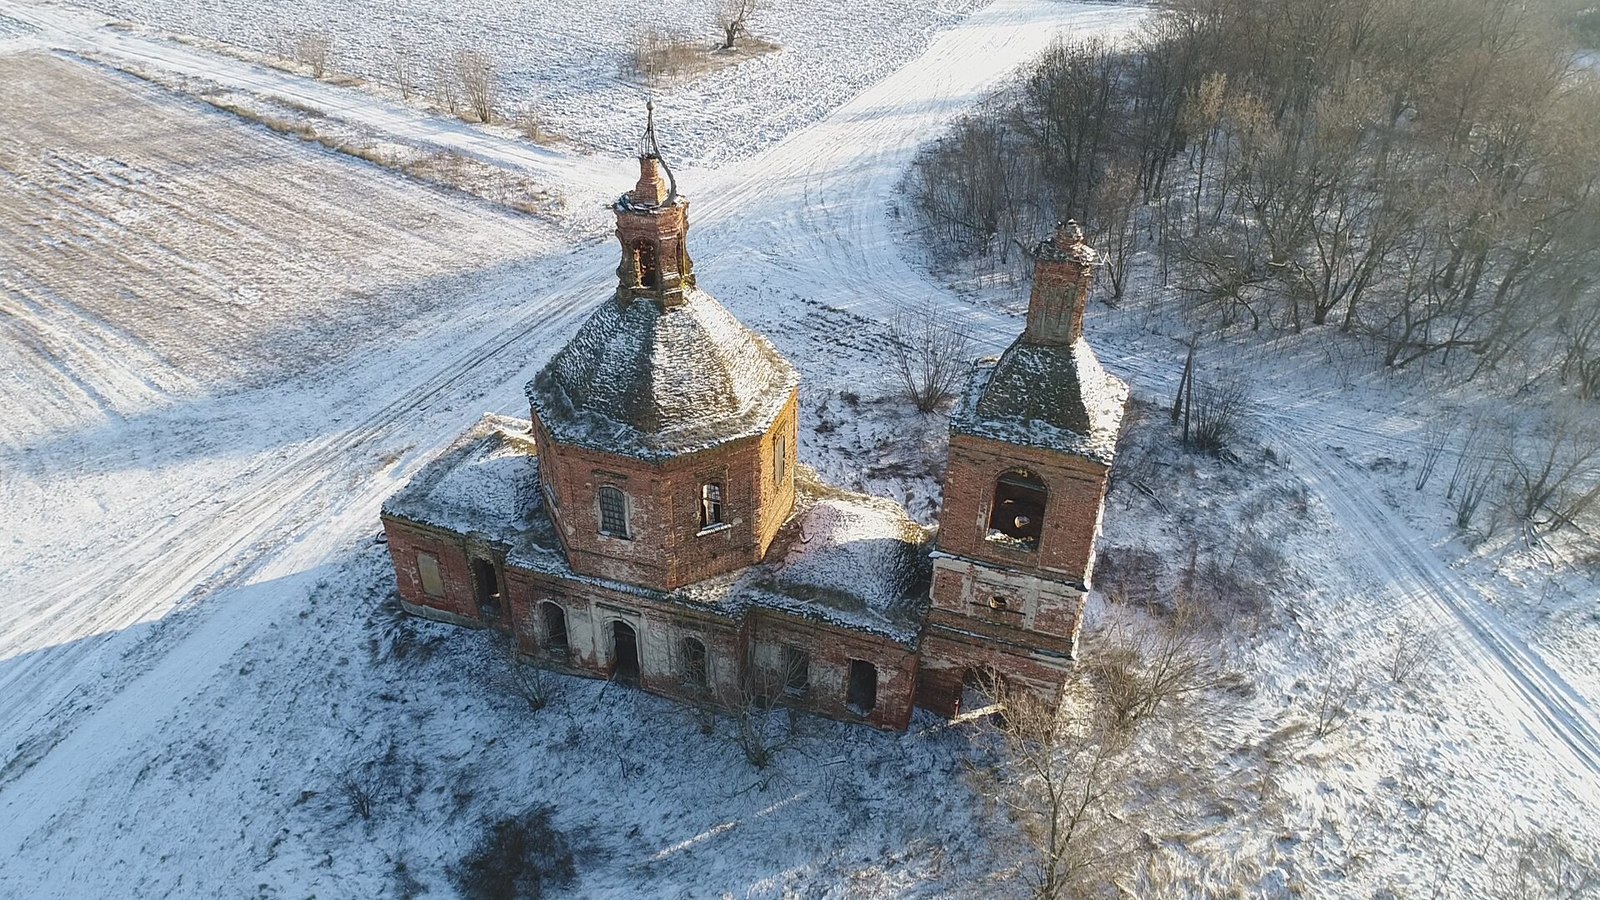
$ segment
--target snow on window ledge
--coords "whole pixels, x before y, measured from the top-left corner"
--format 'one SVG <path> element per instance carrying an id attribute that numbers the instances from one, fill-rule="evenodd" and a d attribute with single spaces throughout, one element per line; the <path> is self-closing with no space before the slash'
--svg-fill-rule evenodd
<path id="1" fill-rule="evenodd" d="M 990 529 L 984 538 L 990 542 L 1014 550 L 1031 553 L 1037 551 L 1037 541 L 1028 539 L 1016 538 L 998 530 Z"/>
<path id="2" fill-rule="evenodd" d="M 696 532 L 696 536 L 704 536 L 724 531 L 729 530 L 733 527 L 731 523 L 723 522 L 719 522 L 703 527 Z"/>

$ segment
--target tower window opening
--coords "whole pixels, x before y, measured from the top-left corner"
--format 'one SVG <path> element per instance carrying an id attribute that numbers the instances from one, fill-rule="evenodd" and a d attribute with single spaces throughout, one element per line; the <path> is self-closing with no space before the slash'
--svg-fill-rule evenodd
<path id="1" fill-rule="evenodd" d="M 598 495 L 600 514 L 600 532 L 613 537 L 629 538 L 626 496 L 621 490 L 609 484 L 600 488 Z"/>
<path id="2" fill-rule="evenodd" d="M 723 498 L 721 485 L 716 483 L 707 483 L 702 486 L 701 491 L 700 516 L 700 525 L 702 529 L 709 528 L 723 523 Z"/>
<path id="3" fill-rule="evenodd" d="M 638 274 L 639 284 L 647 288 L 655 288 L 659 286 L 660 272 L 657 251 L 654 244 L 646 240 L 636 241 L 633 248 L 635 270 Z"/>
<path id="4" fill-rule="evenodd" d="M 1001 475 L 995 483 L 988 527 L 988 539 L 1010 544 L 1029 550 L 1037 549 L 1041 533 L 1048 497 L 1048 491 L 1042 479 L 1031 473 L 1020 471 L 1010 471 Z"/>

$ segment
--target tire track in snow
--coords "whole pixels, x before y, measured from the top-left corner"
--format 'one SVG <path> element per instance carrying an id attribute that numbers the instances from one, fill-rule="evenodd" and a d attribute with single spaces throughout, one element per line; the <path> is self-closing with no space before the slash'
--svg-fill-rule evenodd
<path id="1" fill-rule="evenodd" d="M 1473 666 L 1487 686 L 1507 700 L 1532 737 L 1547 731 L 1577 764 L 1575 773 L 1592 779 L 1600 775 L 1600 725 L 1585 700 L 1530 647 L 1510 630 L 1477 591 L 1429 549 L 1418 548 L 1416 535 L 1397 521 L 1359 482 L 1349 476 L 1350 463 L 1334 456 L 1312 439 L 1298 448 L 1311 463 L 1309 479 L 1347 529 L 1360 525 L 1369 539 L 1358 542 L 1392 586 L 1400 587 L 1401 600 L 1420 596 L 1456 623 L 1490 664 Z"/>
<path id="2" fill-rule="evenodd" d="M 1301 476 L 1328 505 L 1372 571 L 1386 579 L 1386 589 L 1398 606 L 1409 606 L 1430 621 L 1453 623 L 1452 635 L 1466 640 L 1459 650 L 1483 688 L 1506 701 L 1500 712 L 1520 724 L 1530 739 L 1543 745 L 1577 777 L 1594 782 L 1600 779 L 1600 720 L 1587 700 L 1503 619 L 1481 592 L 1441 560 L 1431 548 L 1418 546 L 1419 536 L 1408 525 L 1398 521 L 1361 480 L 1352 476 L 1352 464 L 1327 450 L 1332 442 L 1373 453 L 1394 452 L 1396 437 L 1406 428 L 1393 412 L 1340 420 L 1336 431 L 1318 431 L 1308 419 L 1283 411 L 1316 404 L 1314 398 L 1270 394 L 1258 380 L 1253 391 L 1254 416 L 1270 440 L 1299 460 Z M 1171 391 L 1177 384 L 1177 366 L 1157 366 L 1140 356 L 1108 360 L 1107 367 L 1151 390 Z"/>

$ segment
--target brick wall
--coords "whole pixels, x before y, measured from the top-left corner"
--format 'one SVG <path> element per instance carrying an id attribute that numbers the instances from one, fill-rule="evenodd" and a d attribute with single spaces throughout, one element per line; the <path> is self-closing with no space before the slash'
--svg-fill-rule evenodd
<path id="1" fill-rule="evenodd" d="M 476 625 L 485 624 L 479 611 L 465 541 L 458 535 L 425 528 L 384 516 L 383 523 L 388 547 L 395 570 L 399 594 L 403 602 L 418 610 L 440 614 L 436 617 L 461 624 Z M 444 590 L 443 596 L 430 595 L 423 588 L 418 562 L 419 553 L 429 553 L 437 559 Z"/>
<path id="2" fill-rule="evenodd" d="M 931 588 L 930 622 L 943 616 L 962 623 L 958 627 L 1004 641 L 1022 642 L 1070 655 L 1078 634 L 1085 595 L 1069 584 L 1037 577 L 1026 572 L 997 569 L 962 558 L 936 558 Z"/>
<path id="3" fill-rule="evenodd" d="M 667 591 L 760 561 L 776 532 L 793 508 L 797 399 L 792 395 L 767 433 L 656 463 L 551 442 L 541 425 L 535 433 L 540 446 L 541 476 L 554 491 L 553 516 L 571 566 L 580 573 Z M 609 483 L 628 496 L 630 537 L 622 538 L 601 534 L 598 491 Z M 701 487 L 710 481 L 722 486 L 724 527 L 700 528 Z M 779 434 L 785 435 L 787 461 L 782 480 L 774 480 L 774 443 Z"/>
<path id="4" fill-rule="evenodd" d="M 1108 479 L 1107 466 L 1069 454 L 1007 444 L 970 435 L 952 434 L 950 444 L 949 463 L 943 489 L 943 501 L 937 545 L 940 550 L 1010 569 L 1039 571 L 1049 577 L 1087 584 L 1092 574 L 1093 555 Z M 996 479 L 1007 471 L 1021 468 L 1038 476 L 1045 482 L 1049 495 L 1037 550 L 1031 551 L 985 539 Z"/>
<path id="5" fill-rule="evenodd" d="M 767 680 L 776 684 L 781 673 L 778 661 L 781 645 L 794 645 L 810 654 L 809 688 L 802 697 L 783 697 L 784 702 L 825 717 L 867 724 L 883 729 L 902 730 L 907 727 L 915 700 L 918 661 L 916 653 L 888 640 L 765 611 L 754 612 L 749 629 L 752 665 L 764 672 Z M 847 708 L 846 695 L 851 660 L 862 660 L 877 667 L 877 705 L 864 716 Z"/>
<path id="6" fill-rule="evenodd" d="M 1021 647 L 1002 645 L 936 626 L 930 626 L 923 636 L 916 699 L 917 706 L 943 716 L 952 716 L 960 712 L 960 699 L 969 678 L 982 685 L 992 672 L 998 674 L 1009 688 L 1028 691 L 1048 700 L 1057 699 L 1068 675 L 1070 662 Z"/>

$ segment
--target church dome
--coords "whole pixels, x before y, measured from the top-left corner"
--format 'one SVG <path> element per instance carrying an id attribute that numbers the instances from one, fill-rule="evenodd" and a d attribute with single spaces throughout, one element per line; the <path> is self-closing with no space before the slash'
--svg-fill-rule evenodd
<path id="1" fill-rule="evenodd" d="M 528 385 L 526 394 L 552 440 L 646 460 L 693 452 L 768 431 L 799 384 L 795 370 L 766 339 L 749 330 L 709 295 L 691 286 L 683 291 L 681 304 L 671 306 L 623 294 L 601 305 L 571 340 Z"/>

